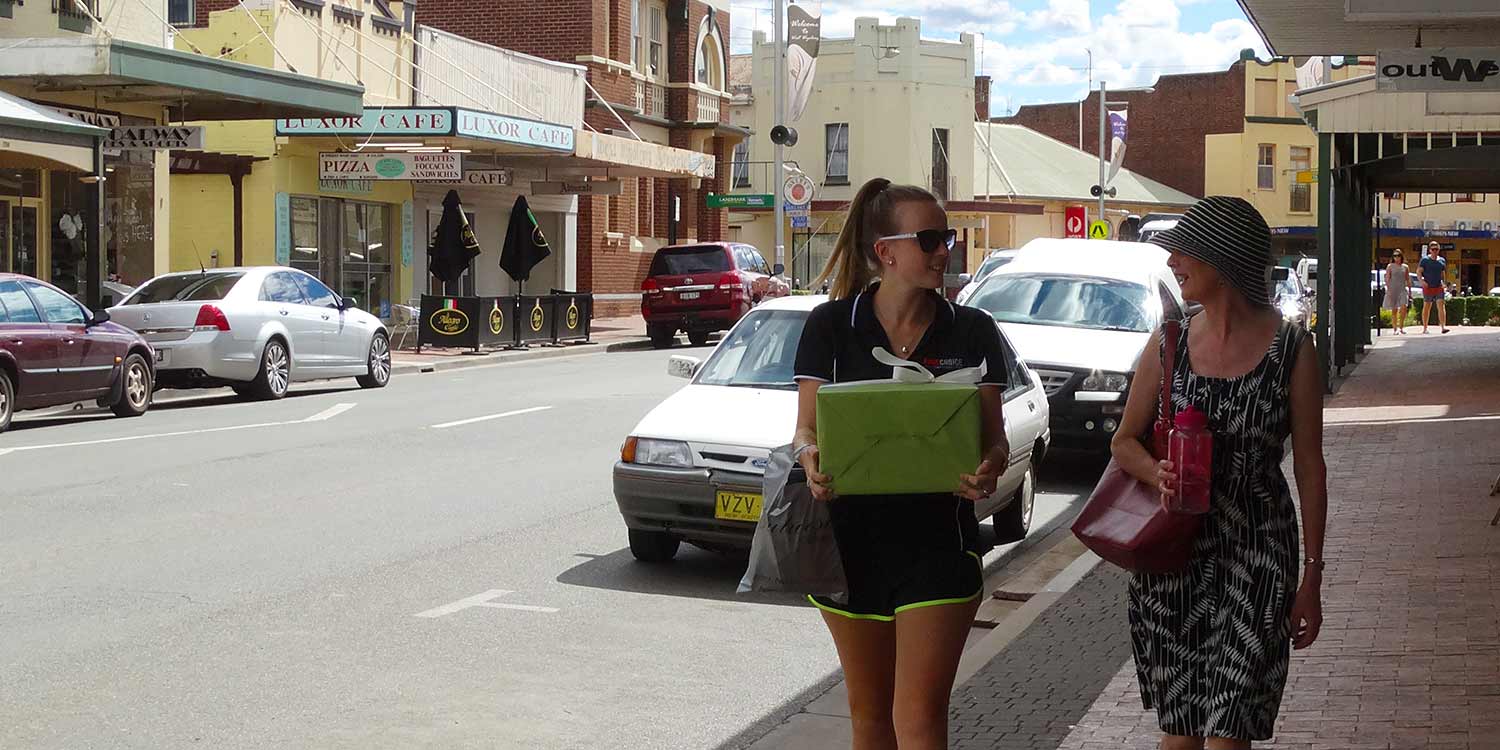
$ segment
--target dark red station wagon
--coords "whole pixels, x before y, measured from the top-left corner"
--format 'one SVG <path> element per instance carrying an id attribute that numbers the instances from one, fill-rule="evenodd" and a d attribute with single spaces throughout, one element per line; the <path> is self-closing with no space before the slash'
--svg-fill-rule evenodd
<path id="1" fill-rule="evenodd" d="M 0 273 L 0 432 L 8 427 L 15 412 L 95 399 L 121 416 L 140 416 L 150 407 L 154 374 L 152 349 L 145 339 L 130 329 L 109 321 L 108 312 L 91 313 L 70 296 L 54 286 L 28 276 Z"/>
<path id="2" fill-rule="evenodd" d="M 693 345 L 704 346 L 712 333 L 729 329 L 755 305 L 767 298 L 784 296 L 790 293 L 790 286 L 775 276 L 762 255 L 754 246 L 740 243 L 701 243 L 661 248 L 654 256 L 647 277 L 642 284 L 642 312 L 650 339 L 656 349 L 669 348 L 673 343 L 678 330 L 684 331 Z"/>

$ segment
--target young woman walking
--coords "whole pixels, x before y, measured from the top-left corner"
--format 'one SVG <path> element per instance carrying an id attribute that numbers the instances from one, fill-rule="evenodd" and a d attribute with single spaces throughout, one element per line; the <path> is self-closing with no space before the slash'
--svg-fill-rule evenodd
<path id="1" fill-rule="evenodd" d="M 962 649 L 979 602 L 983 582 L 973 502 L 992 495 L 1009 458 L 1002 413 L 1006 371 L 996 322 L 978 310 L 954 306 L 939 293 L 956 235 L 937 199 L 926 190 L 874 178 L 855 197 L 826 269 L 817 283 L 831 279 L 830 300 L 810 313 L 796 358 L 799 404 L 794 448 L 815 497 L 828 503 L 848 583 L 847 603 L 814 597 L 835 643 L 847 684 L 855 750 L 936 750 L 947 746 L 948 701 Z M 830 477 L 819 472 L 816 395 L 823 383 L 889 379 L 893 370 L 870 355 L 875 346 L 924 365 L 936 374 L 988 364 L 980 387 L 983 459 L 972 475 L 960 477 L 961 494 L 833 496 Z"/>
<path id="2" fill-rule="evenodd" d="M 1288 673 L 1290 649 L 1309 647 L 1319 635 L 1326 512 L 1326 471 L 1321 444 L 1323 383 L 1312 338 L 1301 328 L 1286 322 L 1271 301 L 1271 243 L 1267 223 L 1246 200 L 1230 197 L 1209 197 L 1194 205 L 1176 226 L 1151 240 L 1171 253 L 1169 264 L 1180 281 L 1184 298 L 1204 307 L 1181 327 L 1171 381 L 1173 411 L 1193 406 L 1208 415 L 1213 441 L 1210 510 L 1203 518 L 1188 569 L 1172 574 L 1135 574 L 1128 591 L 1133 651 L 1144 705 L 1157 711 L 1163 750 L 1244 750 L 1272 735 Z M 1122 468 L 1170 496 L 1177 478 L 1171 463 L 1154 459 L 1138 437 L 1150 430 L 1163 377 L 1159 331 L 1140 359 L 1121 424 L 1111 448 Z M 1299 557 L 1297 510 L 1280 464 L 1290 435 L 1303 524 L 1303 555 Z"/>

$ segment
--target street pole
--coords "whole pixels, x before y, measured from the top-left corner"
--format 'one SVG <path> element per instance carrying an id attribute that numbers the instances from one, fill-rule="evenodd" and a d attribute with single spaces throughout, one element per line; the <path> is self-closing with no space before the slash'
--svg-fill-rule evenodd
<path id="1" fill-rule="evenodd" d="M 1107 117 L 1106 88 L 1106 82 L 1101 80 L 1099 87 L 1099 97 L 1098 138 L 1099 182 L 1098 211 L 1097 220 L 1104 221 L 1105 213 L 1106 169 L 1107 169 L 1105 152 L 1106 142 L 1105 138 Z"/>
<path id="2" fill-rule="evenodd" d="M 772 126 L 783 124 L 786 110 L 784 101 L 786 84 L 785 63 L 785 45 L 783 41 L 784 0 L 776 0 L 774 7 L 774 33 L 775 61 L 773 79 L 773 108 Z M 784 194 L 784 145 L 775 144 L 774 169 L 771 179 L 773 193 L 775 232 L 775 263 L 786 265 L 784 226 L 785 222 Z"/>

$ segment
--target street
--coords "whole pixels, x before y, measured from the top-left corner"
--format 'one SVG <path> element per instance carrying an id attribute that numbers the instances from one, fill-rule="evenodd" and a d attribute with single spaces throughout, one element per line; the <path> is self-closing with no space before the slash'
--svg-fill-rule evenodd
<path id="1" fill-rule="evenodd" d="M 664 351 L 579 356 L 398 377 L 384 390 L 362 391 L 349 380 L 303 385 L 282 402 L 242 403 L 218 393 L 167 392 L 146 417 L 126 421 L 83 412 L 26 416 L 0 442 L 5 489 L 0 516 L 0 721 L 0 747 L 346 747 L 709 748 L 736 743 L 806 690 L 829 681 L 838 667 L 832 644 L 814 610 L 791 597 L 745 596 L 734 592 L 744 562 L 686 547 L 673 564 L 649 567 L 632 560 L 611 494 L 610 470 L 622 439 L 641 416 L 684 382 L 666 377 Z M 1033 533 L 1045 528 L 1085 490 L 1072 481 L 1064 494 L 1039 493 Z"/>

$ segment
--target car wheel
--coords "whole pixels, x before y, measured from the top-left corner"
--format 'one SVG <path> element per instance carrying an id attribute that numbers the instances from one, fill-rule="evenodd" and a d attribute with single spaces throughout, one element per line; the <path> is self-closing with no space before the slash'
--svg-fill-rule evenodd
<path id="1" fill-rule="evenodd" d="M 9 373 L 0 368 L 0 432 L 5 431 L 9 426 L 15 410 L 15 387 Z"/>
<path id="2" fill-rule="evenodd" d="M 1033 518 L 1035 490 L 1035 468 L 1028 466 L 1025 476 L 1012 501 L 992 517 L 995 534 L 1000 543 L 1009 543 L 1023 540 L 1028 534 Z"/>
<path id="3" fill-rule="evenodd" d="M 681 542 L 676 538 L 664 532 L 629 529 L 628 533 L 630 550 L 637 560 L 648 563 L 661 563 L 670 561 L 675 557 Z"/>
<path id="4" fill-rule="evenodd" d="M 368 371 L 366 375 L 357 377 L 358 384 L 364 388 L 383 388 L 389 381 L 392 370 L 392 357 L 386 334 L 378 332 L 373 336 L 368 355 Z"/>
<path id="5" fill-rule="evenodd" d="M 272 338 L 266 345 L 262 355 L 260 371 L 246 390 L 252 397 L 263 400 L 276 400 L 284 397 L 289 387 L 290 377 L 291 359 L 285 343 L 280 338 Z"/>
<path id="6" fill-rule="evenodd" d="M 652 325 L 647 328 L 648 336 L 654 349 L 667 349 L 672 347 L 675 343 L 675 330 L 666 326 Z"/>
<path id="7" fill-rule="evenodd" d="M 699 347 L 706 346 L 709 342 L 711 332 L 707 331 L 689 331 L 687 335 L 692 346 Z"/>
<path id="8" fill-rule="evenodd" d="M 123 380 L 119 398 L 109 406 L 115 415 L 123 417 L 135 417 L 145 414 L 151 403 L 153 390 L 152 373 L 144 358 L 138 354 L 131 354 L 124 361 L 122 373 Z"/>

